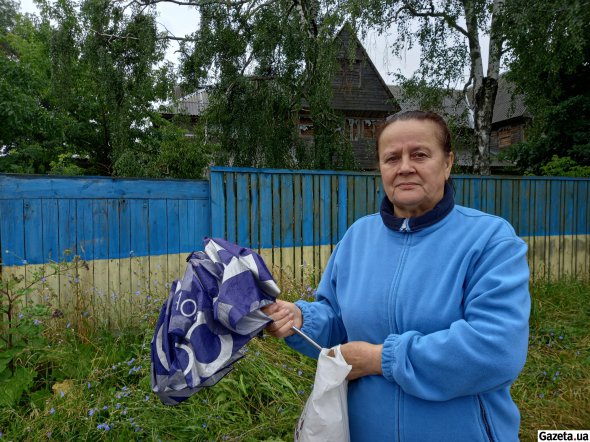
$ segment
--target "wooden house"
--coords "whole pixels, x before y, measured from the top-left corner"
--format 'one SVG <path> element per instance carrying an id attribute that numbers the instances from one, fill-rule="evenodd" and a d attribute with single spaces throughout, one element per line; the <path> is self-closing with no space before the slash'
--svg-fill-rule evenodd
<path id="1" fill-rule="evenodd" d="M 336 37 L 340 47 L 337 53 L 339 68 L 332 82 L 332 93 L 331 104 L 334 110 L 344 118 L 344 134 L 350 139 L 353 155 L 357 168 L 363 170 L 371 170 L 376 168 L 375 147 L 375 134 L 377 126 L 383 122 L 388 115 L 399 111 L 400 107 L 362 45 L 349 25 L 344 25 Z M 209 98 L 205 88 L 187 95 L 179 97 L 172 109 L 162 116 L 169 119 L 176 115 L 184 115 L 194 124 L 207 106 Z M 311 117 L 308 102 L 302 100 L 299 116 L 299 136 L 313 148 L 314 134 L 314 124 Z M 350 50 L 350 44 L 354 45 L 354 51 Z"/>
<path id="2" fill-rule="evenodd" d="M 382 78 L 363 46 L 350 26 L 345 24 L 335 38 L 339 41 L 337 56 L 339 68 L 332 81 L 332 91 L 331 106 L 336 112 L 344 117 L 344 133 L 349 138 L 357 168 L 363 170 L 371 170 L 376 168 L 375 143 L 376 128 L 385 121 L 387 116 L 399 111 L 400 107 L 391 91 Z M 300 122 L 299 131 L 301 138 L 313 144 L 313 122 L 310 117 L 308 104 L 303 100 L 300 115 Z"/>

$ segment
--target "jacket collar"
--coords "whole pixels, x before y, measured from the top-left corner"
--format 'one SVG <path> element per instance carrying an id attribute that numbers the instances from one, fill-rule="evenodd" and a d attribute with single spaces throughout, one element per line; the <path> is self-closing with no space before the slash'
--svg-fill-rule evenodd
<path id="1" fill-rule="evenodd" d="M 395 231 L 409 231 L 413 232 L 421 230 L 434 224 L 446 217 L 452 210 L 455 204 L 454 199 L 454 190 L 448 182 L 445 185 L 443 198 L 439 201 L 433 209 L 417 217 L 407 218 L 402 218 L 395 216 L 393 205 L 386 196 L 383 198 L 380 209 L 380 214 L 385 225 L 389 228 Z"/>

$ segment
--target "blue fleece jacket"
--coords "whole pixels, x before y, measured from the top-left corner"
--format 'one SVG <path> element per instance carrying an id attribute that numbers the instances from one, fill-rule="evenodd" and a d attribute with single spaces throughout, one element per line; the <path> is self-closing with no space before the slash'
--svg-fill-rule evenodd
<path id="1" fill-rule="evenodd" d="M 364 217 L 353 224 L 333 252 L 318 288 L 316 302 L 297 302 L 303 314 L 303 331 L 324 347 L 357 340 L 382 345 L 382 376 L 365 376 L 349 383 L 349 422 L 352 442 L 367 441 L 441 442 L 470 441 L 517 441 L 520 421 L 519 412 L 508 391 L 526 362 L 530 300 L 528 289 L 529 272 L 526 257 L 526 245 L 504 219 L 450 203 L 451 205 L 429 216 L 427 221 L 394 219 L 392 210 Z M 297 335 L 285 340 L 293 348 L 313 358 L 319 353 Z"/>

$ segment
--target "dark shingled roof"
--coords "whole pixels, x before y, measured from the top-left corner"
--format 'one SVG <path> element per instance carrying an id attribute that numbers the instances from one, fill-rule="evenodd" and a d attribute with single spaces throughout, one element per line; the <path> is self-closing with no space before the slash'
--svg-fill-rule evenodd
<path id="1" fill-rule="evenodd" d="M 498 90 L 494 107 L 492 124 L 499 123 L 510 119 L 522 117 L 529 117 L 524 103 L 524 99 L 522 95 L 514 94 L 514 85 L 509 82 L 504 75 L 501 75 L 498 81 Z M 463 92 L 459 90 L 454 90 L 451 96 L 447 96 L 443 100 L 442 108 L 437 110 L 444 118 L 454 117 L 468 125 L 468 116 L 466 102 L 462 97 Z M 409 99 L 404 96 L 402 87 L 395 85 L 388 86 L 403 110 L 401 111 L 414 110 L 420 109 L 419 102 L 415 99 Z"/>
<path id="2" fill-rule="evenodd" d="M 509 119 L 529 116 L 525 107 L 523 95 L 513 94 L 514 85 L 509 82 L 504 75 L 501 75 L 498 81 L 498 90 L 494 107 L 492 124 L 504 121 Z"/>

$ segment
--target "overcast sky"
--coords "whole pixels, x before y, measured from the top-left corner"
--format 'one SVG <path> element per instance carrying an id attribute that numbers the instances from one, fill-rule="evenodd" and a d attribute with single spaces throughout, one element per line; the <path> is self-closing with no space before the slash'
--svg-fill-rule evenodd
<path id="1" fill-rule="evenodd" d="M 387 84 L 393 84 L 393 74 L 398 72 L 398 68 L 404 76 L 409 76 L 418 68 L 419 53 L 416 48 L 406 53 L 404 57 L 400 58 L 393 57 L 386 43 L 393 40 L 394 36 L 380 36 L 373 32 L 368 35 L 362 42 L 369 56 Z M 159 13 L 158 21 L 161 27 L 166 29 L 175 36 L 182 37 L 194 31 L 198 24 L 198 16 L 195 8 L 169 3 L 161 3 L 157 6 Z M 21 12 L 37 12 L 32 0 L 21 0 Z M 168 59 L 176 61 L 175 49 L 179 46 L 172 41 L 168 51 Z M 485 47 L 481 53 L 486 53 Z"/>

